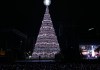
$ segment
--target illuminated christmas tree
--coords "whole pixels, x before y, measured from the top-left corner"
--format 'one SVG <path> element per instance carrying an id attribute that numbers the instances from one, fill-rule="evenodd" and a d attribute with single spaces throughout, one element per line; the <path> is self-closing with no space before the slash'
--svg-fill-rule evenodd
<path id="1" fill-rule="evenodd" d="M 44 3 L 46 5 L 46 9 L 42 23 L 39 33 L 39 35 L 38 35 L 36 43 L 32 54 L 32 58 L 34 58 L 39 59 L 37 58 L 44 59 L 54 59 L 55 58 L 55 54 L 59 53 L 60 51 L 60 49 L 57 39 L 54 28 L 53 27 L 52 21 L 49 13 L 49 9 L 48 6 L 50 5 L 50 1 L 49 0 L 45 0 Z"/>

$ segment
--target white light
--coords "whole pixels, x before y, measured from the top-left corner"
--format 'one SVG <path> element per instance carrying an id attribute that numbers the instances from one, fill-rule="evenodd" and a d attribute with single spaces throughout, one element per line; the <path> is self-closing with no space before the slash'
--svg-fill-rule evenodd
<path id="1" fill-rule="evenodd" d="M 88 29 L 88 31 L 90 31 L 94 29 L 95 28 L 92 28 Z"/>
<path id="2" fill-rule="evenodd" d="M 53 34 L 40 34 L 42 35 L 38 35 L 38 37 L 49 36 L 56 36 Z"/>
<path id="3" fill-rule="evenodd" d="M 50 0 L 44 0 L 44 5 L 49 6 L 51 2 Z"/>
<path id="4" fill-rule="evenodd" d="M 95 55 L 95 54 L 93 46 L 92 47 L 92 57 L 96 56 Z"/>
<path id="5" fill-rule="evenodd" d="M 29 56 L 29 60 L 31 57 L 33 56 Z"/>

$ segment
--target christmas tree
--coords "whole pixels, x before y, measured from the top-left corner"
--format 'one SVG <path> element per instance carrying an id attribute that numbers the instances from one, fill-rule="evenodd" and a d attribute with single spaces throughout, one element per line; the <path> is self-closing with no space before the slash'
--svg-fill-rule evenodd
<path id="1" fill-rule="evenodd" d="M 54 28 L 53 27 L 52 21 L 49 13 L 49 7 L 48 6 L 50 5 L 50 1 L 49 0 L 45 0 L 44 3 L 46 5 L 46 9 L 42 23 L 39 33 L 37 39 L 34 49 L 32 54 L 32 58 L 40 59 L 38 58 L 43 59 L 54 59 L 55 58 L 55 54 L 59 53 L 60 51 L 60 49 L 57 39 Z"/>

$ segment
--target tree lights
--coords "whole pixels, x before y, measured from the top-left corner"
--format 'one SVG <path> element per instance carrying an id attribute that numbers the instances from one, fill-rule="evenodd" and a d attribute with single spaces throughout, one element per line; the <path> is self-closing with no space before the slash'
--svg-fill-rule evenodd
<path id="1" fill-rule="evenodd" d="M 42 23 L 39 33 L 38 38 L 37 36 L 37 40 L 35 46 L 35 47 L 32 54 L 32 58 L 41 59 L 54 59 L 55 58 L 55 54 L 56 54 L 60 52 L 60 49 L 57 39 L 54 28 L 53 27 L 52 21 L 49 13 L 49 8 L 48 7 L 50 4 L 50 0 L 45 0 L 44 3 L 46 5 L 46 9 Z"/>

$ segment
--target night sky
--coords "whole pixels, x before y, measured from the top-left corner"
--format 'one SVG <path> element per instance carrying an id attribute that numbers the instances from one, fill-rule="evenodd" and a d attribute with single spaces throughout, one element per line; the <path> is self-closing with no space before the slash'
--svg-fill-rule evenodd
<path id="1" fill-rule="evenodd" d="M 61 46 L 61 47 L 66 48 L 68 45 L 69 47 L 78 46 L 80 44 L 96 44 L 100 43 L 100 26 L 99 24 L 100 22 L 98 17 L 99 13 L 99 5 L 97 1 L 81 0 L 51 0 L 51 4 L 49 8 L 50 9 L 50 13 L 53 23 L 59 42 Z M 0 37 L 1 38 L 0 41 L 1 42 L 0 45 L 2 42 L 6 42 L 3 40 L 9 39 L 10 43 L 13 41 L 17 40 L 14 36 L 14 35 L 10 35 L 10 34 L 9 31 L 14 29 L 19 31 L 25 35 L 21 35 L 23 36 L 26 35 L 31 41 L 30 40 L 32 48 L 32 43 L 35 44 L 36 38 L 38 34 L 40 26 L 41 26 L 42 21 L 45 10 L 45 7 L 43 3 L 43 0 L 20 0 L 12 1 L 6 0 L 8 1 L 4 1 L 0 2 Z M 89 31 L 90 28 L 94 28 L 94 29 Z M 8 34 L 9 35 L 5 35 L 6 33 L 6 32 L 8 32 Z M 2 46 L 1 44 L 2 48 L 4 45 Z M 28 46 L 27 46 L 28 48 L 30 47 Z M 7 41 L 8 43 L 8 40 Z"/>

